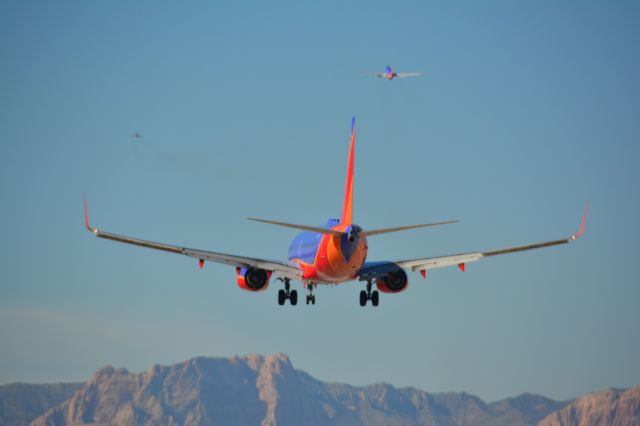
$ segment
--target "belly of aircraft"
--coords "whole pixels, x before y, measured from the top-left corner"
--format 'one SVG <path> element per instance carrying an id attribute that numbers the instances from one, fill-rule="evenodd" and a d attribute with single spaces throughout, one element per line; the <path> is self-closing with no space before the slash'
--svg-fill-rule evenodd
<path id="1" fill-rule="evenodd" d="M 319 246 L 315 264 L 316 276 L 318 282 L 337 283 L 354 279 L 364 263 L 366 259 L 368 248 L 365 237 L 358 242 L 358 246 L 350 257 L 346 259 L 341 249 L 339 239 L 327 235 L 321 242 Z"/>

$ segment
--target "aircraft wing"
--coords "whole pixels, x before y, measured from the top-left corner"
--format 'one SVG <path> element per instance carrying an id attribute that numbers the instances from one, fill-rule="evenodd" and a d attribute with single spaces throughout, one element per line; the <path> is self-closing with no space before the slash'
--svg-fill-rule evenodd
<path id="1" fill-rule="evenodd" d="M 477 261 L 483 258 L 499 255 L 548 247 L 569 243 L 579 238 L 584 232 L 587 210 L 585 207 L 580 228 L 578 232 L 570 237 L 530 244 L 491 250 L 417 259 L 407 260 L 401 260 L 393 262 L 377 262 L 367 263 L 358 273 L 359 280 L 370 280 L 385 275 L 389 272 L 400 268 L 415 271 L 419 271 L 426 276 L 426 270 L 457 265 L 463 270 L 466 263 Z"/>
<path id="2" fill-rule="evenodd" d="M 190 248 L 144 240 L 132 237 L 119 235 L 99 230 L 89 225 L 87 206 L 85 199 L 84 204 L 86 228 L 97 237 L 153 249 L 185 255 L 203 261 L 209 261 L 241 267 L 253 267 L 271 271 L 282 277 L 292 279 L 302 280 L 303 276 L 303 271 L 296 265 L 291 265 L 283 262 L 277 261 L 246 257 Z"/>
<path id="3" fill-rule="evenodd" d="M 396 78 L 397 78 L 416 77 L 421 75 L 421 73 L 397 73 L 393 76 Z"/>

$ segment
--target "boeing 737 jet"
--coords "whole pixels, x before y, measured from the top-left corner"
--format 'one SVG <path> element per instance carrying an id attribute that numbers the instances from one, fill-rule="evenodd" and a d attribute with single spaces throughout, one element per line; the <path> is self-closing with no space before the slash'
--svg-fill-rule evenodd
<path id="1" fill-rule="evenodd" d="M 395 78 L 403 78 L 420 76 L 422 74 L 417 72 L 403 73 L 398 73 L 394 72 L 391 66 L 387 65 L 385 69 L 384 73 L 373 73 L 373 75 L 379 78 L 384 78 L 388 80 L 392 80 Z"/>
<path id="2" fill-rule="evenodd" d="M 274 276 L 284 284 L 278 292 L 278 304 L 283 306 L 288 299 L 292 306 L 297 304 L 298 297 L 296 289 L 291 289 L 291 280 L 301 281 L 308 291 L 306 304 L 315 304 L 316 299 L 313 291 L 318 285 L 327 284 L 333 285 L 355 280 L 366 283 L 365 288 L 359 294 L 359 306 L 365 306 L 369 300 L 374 307 L 379 305 L 379 293 L 399 293 L 408 288 L 408 277 L 406 271 L 419 271 L 425 279 L 428 270 L 441 267 L 456 266 L 464 272 L 465 264 L 493 256 L 569 243 L 580 237 L 584 231 L 587 211 L 585 207 L 579 232 L 566 238 L 506 248 L 434 257 L 388 261 L 367 262 L 368 238 L 383 234 L 412 229 L 448 224 L 457 221 L 445 221 L 381 229 L 367 230 L 353 223 L 353 199 L 354 153 L 356 130 L 355 132 L 355 117 L 352 121 L 346 183 L 341 217 L 329 219 L 323 226 L 309 226 L 262 219 L 249 219 L 255 221 L 291 228 L 303 231 L 292 242 L 289 248 L 288 261 L 278 261 L 234 255 L 149 241 L 102 231 L 89 225 L 86 196 L 84 202 L 85 226 L 97 237 L 188 256 L 198 260 L 200 268 L 208 261 L 231 265 L 235 267 L 237 285 L 243 290 L 257 292 L 266 290 Z M 374 284 L 378 290 L 372 290 Z"/>

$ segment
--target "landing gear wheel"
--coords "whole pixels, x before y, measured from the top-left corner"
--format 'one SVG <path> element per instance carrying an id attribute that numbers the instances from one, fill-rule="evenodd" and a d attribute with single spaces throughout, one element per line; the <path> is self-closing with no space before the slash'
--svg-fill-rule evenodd
<path id="1" fill-rule="evenodd" d="M 379 293 L 376 289 L 376 291 L 373 291 L 371 295 L 371 301 L 373 306 L 376 307 L 378 306 L 379 302 Z"/>
<path id="2" fill-rule="evenodd" d="M 284 282 L 285 288 L 278 291 L 278 304 L 282 306 L 285 304 L 286 300 L 290 300 L 291 305 L 296 305 L 298 300 L 297 295 L 297 290 L 290 290 L 291 285 L 290 284 L 290 280 L 287 278 L 279 278 L 278 280 Z"/>
<path id="3" fill-rule="evenodd" d="M 368 296 L 366 291 L 362 290 L 360 293 L 360 299 L 359 297 L 360 306 L 362 307 L 366 306 L 367 300 L 368 300 Z"/>
<path id="4" fill-rule="evenodd" d="M 360 299 L 359 297 L 360 306 L 364 307 L 370 299 L 372 306 L 377 307 L 379 304 L 379 293 L 377 290 L 372 292 L 372 282 L 368 281 L 366 286 L 366 290 L 362 290 L 360 293 Z"/>
<path id="5" fill-rule="evenodd" d="M 312 292 L 314 287 L 314 284 L 310 282 L 307 283 L 307 288 L 309 292 L 309 293 L 306 297 L 306 303 L 307 305 L 311 304 L 315 305 L 315 296 Z"/>

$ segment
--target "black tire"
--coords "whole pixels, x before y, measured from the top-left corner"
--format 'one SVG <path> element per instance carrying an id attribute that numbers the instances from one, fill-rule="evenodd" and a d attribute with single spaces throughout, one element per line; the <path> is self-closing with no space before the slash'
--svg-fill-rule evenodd
<path id="1" fill-rule="evenodd" d="M 379 292 L 377 291 L 373 291 L 372 294 L 371 301 L 373 306 L 376 307 L 378 306 L 379 302 Z"/>
<path id="2" fill-rule="evenodd" d="M 312 295 L 311 298 L 312 304 L 315 305 L 316 300 L 315 295 Z"/>
<path id="3" fill-rule="evenodd" d="M 296 290 L 292 290 L 291 292 L 290 290 L 290 295 L 289 297 L 291 305 L 295 306 L 297 303 L 298 297 L 297 292 Z"/>
<path id="4" fill-rule="evenodd" d="M 280 306 L 284 305 L 286 298 L 285 290 L 281 289 L 278 292 L 278 303 Z"/>
<path id="5" fill-rule="evenodd" d="M 368 299 L 366 291 L 362 290 L 360 293 L 360 299 L 359 297 L 360 306 L 365 307 Z"/>
<path id="6" fill-rule="evenodd" d="M 310 297 L 308 294 L 306 297 L 306 304 L 309 305 L 310 303 Z"/>

